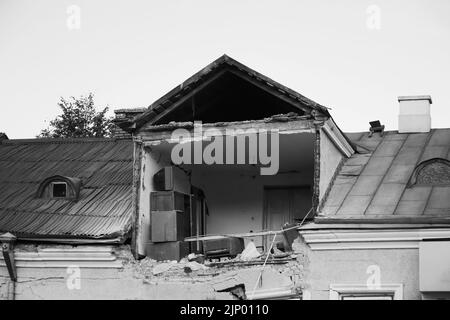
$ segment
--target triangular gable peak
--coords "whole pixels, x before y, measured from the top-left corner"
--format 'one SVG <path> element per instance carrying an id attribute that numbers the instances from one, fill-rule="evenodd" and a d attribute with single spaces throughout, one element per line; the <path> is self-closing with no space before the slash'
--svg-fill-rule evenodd
<path id="1" fill-rule="evenodd" d="M 227 56 L 224 55 L 191 77 L 156 101 L 142 114 L 129 121 L 125 121 L 118 125 L 128 131 L 138 130 L 145 125 L 157 125 L 172 122 L 182 122 L 198 120 L 207 123 L 241 121 L 262 119 L 274 115 L 294 112 L 301 116 L 309 116 L 313 118 L 322 117 L 329 118 L 329 114 L 327 108 L 274 81 Z"/>

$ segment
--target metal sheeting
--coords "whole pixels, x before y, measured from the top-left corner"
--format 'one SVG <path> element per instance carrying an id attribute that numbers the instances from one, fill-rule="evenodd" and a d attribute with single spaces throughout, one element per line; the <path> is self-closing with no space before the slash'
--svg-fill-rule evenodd
<path id="1" fill-rule="evenodd" d="M 49 238 L 118 239 L 127 234 L 131 226 L 131 195 L 133 146 L 131 140 L 102 139 L 38 139 L 34 140 L 7 140 L 0 143 L 0 232 L 10 232 L 22 238 Z M 82 179 L 82 187 L 78 201 L 39 199 L 35 197 L 39 184 L 45 179 L 55 175 L 74 177 Z"/>
<path id="2" fill-rule="evenodd" d="M 349 135 L 355 144 L 370 150 L 369 154 L 355 154 L 345 162 L 335 180 L 321 211 L 322 215 L 337 218 L 343 217 L 356 218 L 360 217 L 401 216 L 423 216 L 427 217 L 436 216 L 450 216 L 450 186 L 440 185 L 420 185 L 408 186 L 408 182 L 418 164 L 426 160 L 434 158 L 441 158 L 450 160 L 450 129 L 434 129 L 428 133 L 406 134 L 400 134 L 396 132 L 386 132 L 382 138 L 378 133 L 369 138 L 367 133 L 356 133 Z"/>

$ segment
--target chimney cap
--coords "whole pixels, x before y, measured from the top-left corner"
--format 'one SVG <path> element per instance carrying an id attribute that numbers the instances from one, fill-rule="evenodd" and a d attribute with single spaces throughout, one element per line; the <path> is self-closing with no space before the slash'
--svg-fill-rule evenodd
<path id="1" fill-rule="evenodd" d="M 428 100 L 432 105 L 432 99 L 430 95 L 416 95 L 414 96 L 399 96 L 398 98 L 398 102 L 405 101 L 411 101 L 424 100 Z"/>

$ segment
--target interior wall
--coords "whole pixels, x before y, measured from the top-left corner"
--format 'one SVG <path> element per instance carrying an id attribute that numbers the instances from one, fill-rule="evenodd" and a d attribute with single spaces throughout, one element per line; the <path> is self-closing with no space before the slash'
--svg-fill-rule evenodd
<path id="1" fill-rule="evenodd" d="M 200 168 L 193 171 L 192 178 L 192 184 L 200 188 L 205 192 L 209 213 L 206 218 L 207 234 L 213 234 L 257 232 L 263 230 L 263 208 L 264 186 L 303 186 L 307 185 L 311 186 L 313 179 L 313 172 L 295 173 L 288 173 L 271 176 L 260 176 L 256 170 L 254 176 L 247 174 L 241 174 L 237 172 L 229 172 L 225 171 L 215 172 L 206 167 Z M 262 245 L 262 236 L 253 238 L 257 246 Z"/>
<path id="2" fill-rule="evenodd" d="M 209 210 L 209 214 L 206 218 L 206 224 L 207 234 L 241 233 L 256 232 L 263 230 L 264 186 L 309 186 L 312 194 L 312 190 L 314 171 L 314 155 L 313 151 L 315 134 L 309 133 L 280 134 L 279 165 L 278 175 L 261 175 L 259 165 L 208 165 L 204 164 L 183 166 L 184 170 L 191 172 L 191 184 L 203 190 Z M 155 190 L 153 183 L 153 175 L 163 167 L 171 165 L 170 157 L 173 144 L 162 143 L 151 147 L 144 148 L 141 164 L 141 178 L 139 208 L 140 226 L 138 244 L 138 251 L 140 255 L 145 255 L 145 244 L 150 240 L 150 193 Z M 255 237 L 256 245 L 262 245 L 261 237 Z"/>
<path id="3" fill-rule="evenodd" d="M 141 177 L 139 193 L 139 226 L 137 238 L 137 251 L 139 255 L 145 255 L 145 245 L 150 239 L 150 193 L 156 190 L 153 181 L 153 175 L 165 166 L 171 165 L 170 156 L 169 154 L 159 151 L 155 148 L 147 147 L 143 149 L 141 161 Z"/>

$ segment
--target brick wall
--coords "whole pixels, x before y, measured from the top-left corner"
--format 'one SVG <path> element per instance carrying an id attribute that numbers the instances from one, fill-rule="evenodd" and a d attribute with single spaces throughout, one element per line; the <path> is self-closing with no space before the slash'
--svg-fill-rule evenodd
<path id="1" fill-rule="evenodd" d="M 130 120 L 146 111 L 148 109 L 144 108 L 132 108 L 128 109 L 120 109 L 114 110 L 115 116 L 114 122 L 118 122 L 126 120 Z M 131 134 L 123 130 L 116 124 L 115 125 L 112 131 L 113 131 L 113 137 L 118 138 L 131 138 Z"/>

